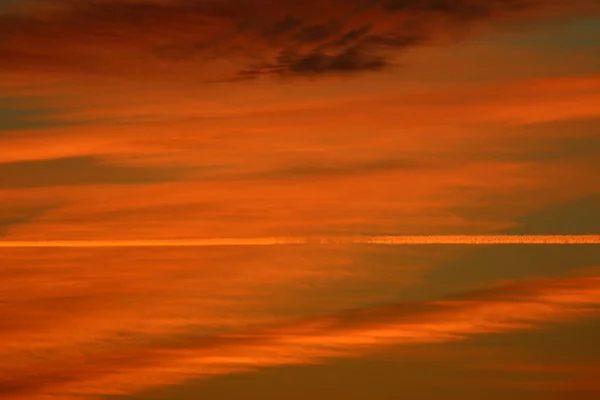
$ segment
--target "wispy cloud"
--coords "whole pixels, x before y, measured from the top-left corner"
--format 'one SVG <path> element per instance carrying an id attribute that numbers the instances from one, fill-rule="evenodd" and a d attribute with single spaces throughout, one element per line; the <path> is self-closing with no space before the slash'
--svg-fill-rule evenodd
<path id="1" fill-rule="evenodd" d="M 112 184 L 135 184 L 177 180 L 179 175 L 183 175 L 181 170 L 174 169 L 123 167 L 104 165 L 95 158 L 82 156 L 84 157 L 74 157 L 35 161 L 27 161 L 8 163 L 0 163 L 0 189 L 18 189 L 38 187 L 66 186 Z M 70 173 L 77 170 L 76 174 Z"/>
<path id="2" fill-rule="evenodd" d="M 473 335 L 531 329 L 548 322 L 559 322 L 596 313 L 600 299 L 599 278 L 595 276 L 574 277 L 534 280 L 428 302 L 391 305 L 305 320 L 262 329 L 176 340 L 167 345 L 106 350 L 82 348 L 68 360 L 53 361 L 51 357 L 5 372 L 0 384 L 8 399 L 22 399 L 83 398 L 90 395 L 128 393 L 148 387 L 173 383 L 192 377 L 204 377 L 253 370 L 261 367 L 321 362 L 332 357 L 351 357 L 360 355 L 377 347 L 398 344 L 431 343 L 464 340 Z"/>
<path id="3" fill-rule="evenodd" d="M 56 205 L 44 204 L 46 205 L 34 204 L 22 204 L 16 205 L 5 202 L 1 202 L 0 206 L 2 210 L 0 213 L 0 237 L 4 236 L 12 227 L 21 224 L 26 224 L 31 222 L 48 211 L 56 207 Z"/>
<path id="4" fill-rule="evenodd" d="M 580 153 L 554 144 L 562 162 L 539 156 L 547 150 L 549 136 L 557 143 L 579 140 L 587 150 L 596 132 L 591 124 L 578 123 L 576 119 L 596 115 L 600 88 L 597 75 L 523 80 L 506 84 L 454 90 L 443 93 L 425 90 L 394 94 L 388 91 L 361 100 L 357 97 L 317 100 L 318 88 L 305 99 L 297 100 L 271 92 L 268 105 L 260 106 L 261 91 L 241 90 L 232 108 L 227 106 L 230 96 L 210 102 L 200 97 L 164 96 L 170 104 L 162 108 L 157 94 L 145 96 L 137 103 L 132 96 L 110 108 L 90 107 L 89 112 L 132 114 L 131 123 L 65 127 L 23 131 L 2 140 L 3 151 L 0 156 L 5 188 L 0 195 L 8 202 L 30 202 L 62 204 L 45 217 L 11 230 L 12 240 L 65 239 L 113 240 L 120 239 L 159 239 L 171 237 L 269 237 L 278 236 L 375 235 L 485 233 L 507 228 L 521 215 L 540 206 L 589 195 L 600 190 L 594 172 L 599 163 L 595 153 Z M 498 216 L 467 214 L 472 207 L 497 210 Z"/>
<path id="5" fill-rule="evenodd" d="M 316 75 L 380 70 L 390 65 L 390 54 L 427 43 L 448 41 L 450 37 L 467 33 L 466 27 L 474 27 L 484 23 L 567 10 L 597 10 L 595 3 L 582 0 L 565 4 L 559 0 L 524 2 L 516 0 L 456 1 L 451 2 L 407 1 L 307 1 L 300 3 L 283 2 L 272 0 L 230 0 L 215 2 L 199 2 L 178 0 L 160 1 L 62 1 L 32 1 L 28 12 L 0 14 L 1 30 L 4 38 L 0 50 L 6 70 L 15 72 L 21 69 L 30 73 L 52 74 L 61 73 L 122 75 L 132 79 L 136 76 L 157 77 L 183 70 L 190 72 L 201 64 L 198 79 L 203 80 L 249 77 L 265 74 L 292 75 Z M 226 64 L 217 60 L 228 58 Z"/>

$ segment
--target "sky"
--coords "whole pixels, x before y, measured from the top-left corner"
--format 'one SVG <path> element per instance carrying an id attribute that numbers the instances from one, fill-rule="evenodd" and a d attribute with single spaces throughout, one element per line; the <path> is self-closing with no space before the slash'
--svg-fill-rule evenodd
<path id="1" fill-rule="evenodd" d="M 225 400 L 492 399 L 555 400 L 600 398 L 600 133 L 600 2 L 587 0 L 0 0 L 0 398 L 11 400 Z M 597 244 L 525 244 L 530 235 L 594 236 Z M 412 244 L 401 238 L 463 237 L 454 244 Z M 473 244 L 483 237 L 513 238 L 510 244 Z M 379 237 L 396 237 L 395 241 L 376 243 Z"/>

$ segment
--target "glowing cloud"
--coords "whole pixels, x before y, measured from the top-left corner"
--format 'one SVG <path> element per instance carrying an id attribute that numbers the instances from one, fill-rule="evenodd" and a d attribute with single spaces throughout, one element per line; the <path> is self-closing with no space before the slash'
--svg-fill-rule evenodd
<path id="1" fill-rule="evenodd" d="M 332 357 L 355 357 L 377 347 L 388 345 L 443 342 L 463 340 L 475 334 L 497 333 L 534 328 L 543 322 L 559 322 L 591 314 L 600 302 L 600 279 L 597 275 L 565 278 L 541 279 L 427 302 L 399 304 L 304 320 L 258 330 L 183 339 L 167 345 L 107 350 L 85 350 L 56 362 L 49 359 L 0 374 L 0 389 L 8 399 L 80 399 L 95 395 L 131 393 L 149 387 L 180 382 L 193 377 L 206 378 L 219 375 L 253 370 L 262 367 L 321 362 Z"/>

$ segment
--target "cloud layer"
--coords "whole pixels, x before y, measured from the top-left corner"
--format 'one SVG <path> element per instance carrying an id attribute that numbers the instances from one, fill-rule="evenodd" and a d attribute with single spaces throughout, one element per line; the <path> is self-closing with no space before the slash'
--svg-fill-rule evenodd
<path id="1" fill-rule="evenodd" d="M 0 241 L 67 240 L 62 248 L 2 248 L 0 252 L 0 394 L 11 400 L 71 400 L 114 394 L 130 394 L 191 379 L 222 378 L 266 368 L 358 359 L 378 349 L 391 356 L 396 348 L 416 353 L 437 343 L 442 353 L 452 346 L 472 346 L 470 354 L 507 354 L 486 342 L 511 338 L 509 363 L 489 366 L 528 370 L 570 370 L 553 356 L 567 351 L 552 343 L 547 355 L 527 358 L 520 353 L 543 347 L 519 341 L 531 333 L 547 339 L 559 323 L 598 316 L 599 286 L 596 246 L 498 246 L 494 249 L 450 246 L 418 247 L 353 244 L 160 248 L 113 248 L 109 244 L 166 239 L 179 243 L 189 238 L 290 237 L 487 234 L 509 232 L 557 234 L 598 233 L 595 219 L 600 167 L 600 52 L 596 52 L 598 0 L 61 0 L 0 1 L 0 152 Z M 543 391 L 540 382 L 504 378 L 498 372 L 488 386 Z M 597 384 L 584 376 L 565 389 L 597 391 Z M 597 369 L 578 366 L 584 356 L 573 357 L 571 371 L 592 375 Z M 576 343 L 588 357 L 596 353 L 591 340 Z M 578 328 L 564 324 L 566 341 L 572 342 Z M 106 247 L 71 249 L 69 240 Z M 432 372 L 441 362 L 429 360 L 425 377 L 428 386 Z M 562 202 L 567 204 L 536 216 L 532 213 Z M 439 391 L 462 383 L 449 377 Z M 464 386 L 474 386 L 470 374 Z"/>
<path id="2" fill-rule="evenodd" d="M 427 0 L 341 0 L 290 2 L 275 0 L 236 0 L 214 1 L 177 0 L 155 1 L 78 1 L 64 0 L 48 2 L 43 0 L 26 2 L 22 12 L 0 14 L 0 33 L 4 38 L 0 46 L 3 68 L 8 72 L 25 71 L 30 74 L 74 74 L 158 78 L 184 71 L 189 78 L 202 81 L 243 79 L 267 75 L 321 75 L 383 70 L 394 63 L 393 55 L 416 46 L 448 42 L 484 24 L 519 18 L 569 11 L 590 11 L 598 8 L 594 3 L 582 0 L 565 4 L 560 1 L 486 0 L 431 1 Z"/>
<path id="3" fill-rule="evenodd" d="M 397 304 L 293 322 L 258 330 L 240 331 L 222 335 L 172 339 L 165 345 L 157 344 L 124 348 L 115 347 L 76 348 L 75 352 L 63 353 L 58 349 L 58 353 L 7 371 L 0 378 L 0 386 L 7 399 L 77 399 L 92 395 L 127 393 L 155 385 L 174 383 L 193 377 L 207 377 L 251 370 L 262 367 L 320 362 L 332 357 L 357 356 L 378 347 L 399 344 L 432 343 L 462 340 L 473 335 L 535 328 L 542 323 L 563 321 L 588 315 L 596 315 L 600 297 L 599 277 L 587 276 L 536 280 L 422 303 Z"/>

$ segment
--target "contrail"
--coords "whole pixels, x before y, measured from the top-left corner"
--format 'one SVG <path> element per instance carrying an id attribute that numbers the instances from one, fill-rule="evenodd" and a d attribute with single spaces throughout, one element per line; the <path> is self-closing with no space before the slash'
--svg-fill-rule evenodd
<path id="1" fill-rule="evenodd" d="M 0 241 L 0 248 L 103 248 L 126 247 L 194 247 L 217 246 L 258 246 L 304 244 L 363 244 L 396 245 L 439 245 L 443 244 L 462 245 L 542 244 L 600 244 L 600 235 L 405 235 L 401 236 L 362 236 L 340 237 L 270 237 L 248 238 L 213 238 L 181 239 L 147 239 L 125 240 L 18 240 Z"/>

